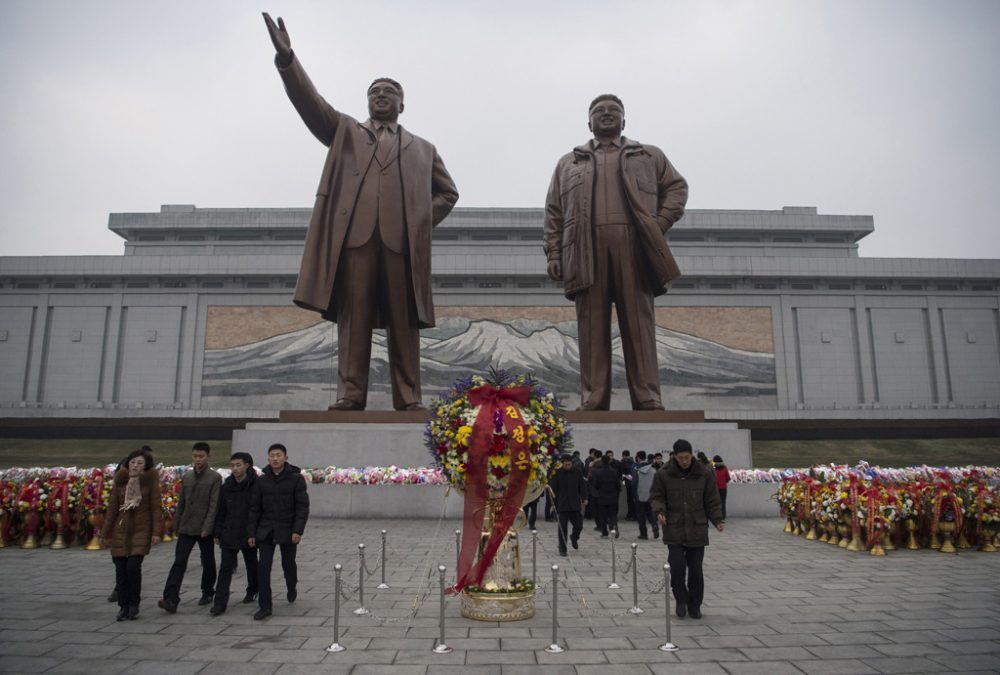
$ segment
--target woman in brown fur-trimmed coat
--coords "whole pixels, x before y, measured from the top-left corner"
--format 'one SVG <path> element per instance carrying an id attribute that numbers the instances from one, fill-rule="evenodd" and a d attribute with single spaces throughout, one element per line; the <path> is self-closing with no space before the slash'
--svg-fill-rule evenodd
<path id="1" fill-rule="evenodd" d="M 110 540 L 111 555 L 116 568 L 116 587 L 119 592 L 117 621 L 138 618 L 141 587 L 141 567 L 144 556 L 148 554 L 152 545 L 160 542 L 162 528 L 162 512 L 159 473 L 154 467 L 154 461 L 150 450 L 144 447 L 129 454 L 124 467 L 115 474 L 102 534 L 102 540 Z"/>

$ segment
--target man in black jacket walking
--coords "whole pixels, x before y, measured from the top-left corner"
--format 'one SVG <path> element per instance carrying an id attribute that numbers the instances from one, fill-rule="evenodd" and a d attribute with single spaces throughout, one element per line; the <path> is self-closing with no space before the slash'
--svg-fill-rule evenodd
<path id="1" fill-rule="evenodd" d="M 248 581 L 243 603 L 250 603 L 256 598 L 258 585 L 258 570 L 257 549 L 249 546 L 248 522 L 251 505 L 255 500 L 257 492 L 256 477 L 252 456 L 244 452 L 236 452 L 231 457 L 231 474 L 223 483 L 215 522 L 214 537 L 221 550 L 221 562 L 211 615 L 216 616 L 225 612 L 229 601 L 231 580 L 237 564 L 237 554 L 242 552 Z"/>
<path id="2" fill-rule="evenodd" d="M 601 538 L 607 538 L 609 534 L 609 529 L 614 531 L 616 539 L 619 535 L 617 518 L 619 498 L 621 487 L 621 475 L 618 470 L 613 464 L 612 456 L 605 454 L 601 459 L 596 469 L 591 469 L 591 484 L 600 518 Z"/>
<path id="3" fill-rule="evenodd" d="M 714 478 L 700 462 L 694 460 L 691 444 L 682 438 L 674 443 L 674 457 L 655 474 L 650 491 L 650 505 L 663 529 L 663 539 L 668 548 L 671 588 L 676 601 L 676 615 L 682 618 L 688 614 L 694 619 L 700 619 L 704 592 L 703 563 L 705 548 L 709 544 L 708 525 L 711 521 L 719 532 L 725 530 L 720 499 Z"/>
<path id="4" fill-rule="evenodd" d="M 270 578 L 275 546 L 280 547 L 283 571 L 287 589 L 287 602 L 294 602 L 297 596 L 297 567 L 295 562 L 296 548 L 301 539 L 309 515 L 309 500 L 304 479 L 299 468 L 287 463 L 287 451 L 284 445 L 275 443 L 269 447 L 268 454 L 268 465 L 256 482 L 257 489 L 256 496 L 251 505 L 248 524 L 249 544 L 259 549 L 258 581 L 258 593 L 259 609 L 254 615 L 254 620 L 263 620 L 272 614 L 272 596 Z"/>
<path id="5" fill-rule="evenodd" d="M 584 479 L 582 469 L 574 464 L 572 455 L 563 454 L 561 458 L 561 467 L 556 471 L 549 484 L 553 492 L 556 512 L 558 516 L 558 539 L 559 555 L 567 556 L 566 540 L 567 536 L 567 525 L 572 524 L 573 528 L 569 538 L 574 549 L 578 549 L 578 542 L 583 523 L 582 512 L 583 507 L 588 503 L 587 483 Z"/>

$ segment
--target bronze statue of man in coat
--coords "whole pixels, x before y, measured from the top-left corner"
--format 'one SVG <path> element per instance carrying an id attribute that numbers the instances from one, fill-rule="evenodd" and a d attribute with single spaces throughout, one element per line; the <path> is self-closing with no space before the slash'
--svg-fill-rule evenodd
<path id="1" fill-rule="evenodd" d="M 581 377 L 581 410 L 608 410 L 611 402 L 611 304 L 615 304 L 632 407 L 636 410 L 662 410 L 655 329 L 654 297 L 665 293 L 667 283 L 681 275 L 666 242 L 665 233 L 683 215 L 688 193 L 688 185 L 659 148 L 623 137 L 624 105 L 618 97 L 607 93 L 596 98 L 589 107 L 590 128 L 595 138 L 560 158 L 547 193 L 544 240 L 550 278 L 563 281 L 565 296 L 576 303 Z"/>
<path id="2" fill-rule="evenodd" d="M 366 408 L 373 328 L 388 328 L 388 354 L 393 406 L 397 410 L 422 410 L 420 378 L 419 329 L 435 325 L 431 288 L 431 229 L 446 217 L 460 196 L 434 145 L 406 131 L 397 121 L 404 107 L 402 85 L 388 77 L 374 80 L 367 93 L 370 118 L 363 123 L 335 109 L 319 95 L 295 55 L 283 20 L 279 16 L 277 25 L 266 12 L 263 16 L 276 51 L 275 62 L 290 100 L 313 135 L 329 149 L 317 191 L 294 297 L 295 305 L 318 312 L 338 325 L 338 399 L 331 409 L 360 410 Z"/>

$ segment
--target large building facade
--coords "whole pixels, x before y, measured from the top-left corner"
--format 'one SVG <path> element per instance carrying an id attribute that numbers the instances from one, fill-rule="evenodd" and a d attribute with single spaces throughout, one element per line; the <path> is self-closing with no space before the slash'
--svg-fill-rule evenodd
<path id="1" fill-rule="evenodd" d="M 777 211 L 691 210 L 668 234 L 683 274 L 656 303 L 657 335 L 664 404 L 673 409 L 702 409 L 712 419 L 907 418 L 1000 418 L 1000 260 L 861 258 L 858 243 L 875 228 L 871 216 L 825 215 L 810 207 L 786 207 Z M 109 227 L 125 239 L 124 256 L 0 257 L 0 417 L 275 417 L 280 409 L 323 409 L 336 399 L 336 327 L 290 303 L 310 211 L 306 209 L 205 209 L 169 204 L 156 213 L 111 214 Z M 531 371 L 561 395 L 567 407 L 577 405 L 579 384 L 574 308 L 545 273 L 541 209 L 457 208 L 433 233 L 433 288 L 438 326 L 421 332 L 424 396 L 427 401 L 459 375 L 496 366 Z M 384 338 L 375 336 L 370 408 L 390 408 Z M 627 408 L 623 360 L 617 346 L 613 363 L 616 391 L 613 407 Z"/>

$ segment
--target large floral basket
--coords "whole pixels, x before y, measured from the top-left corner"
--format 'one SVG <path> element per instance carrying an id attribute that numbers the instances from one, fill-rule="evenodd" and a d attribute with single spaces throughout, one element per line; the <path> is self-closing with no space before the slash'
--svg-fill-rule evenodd
<path id="1" fill-rule="evenodd" d="M 457 380 L 449 390 L 432 404 L 432 414 L 425 431 L 425 439 L 435 464 L 440 466 L 450 485 L 465 495 L 464 525 L 455 592 L 467 586 L 480 586 L 498 551 L 507 539 L 509 531 L 522 505 L 541 494 L 558 464 L 560 455 L 571 447 L 570 432 L 555 395 L 543 387 L 529 374 L 517 374 L 493 369 L 488 375 L 472 375 Z"/>

